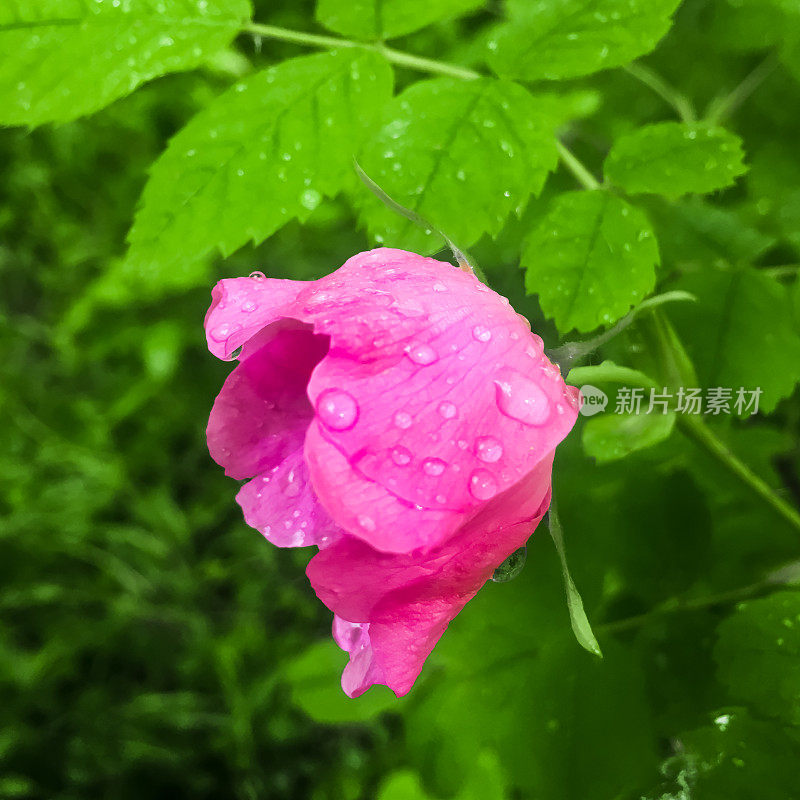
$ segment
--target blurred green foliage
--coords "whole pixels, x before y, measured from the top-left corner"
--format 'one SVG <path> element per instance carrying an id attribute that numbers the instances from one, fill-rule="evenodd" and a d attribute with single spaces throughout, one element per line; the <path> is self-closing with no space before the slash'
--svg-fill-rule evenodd
<path id="1" fill-rule="evenodd" d="M 275 223 L 275 183 L 253 182 L 246 197 L 263 228 L 218 235 L 213 226 L 181 250 L 178 228 L 148 234 L 149 269 L 128 254 L 125 242 L 151 169 L 150 203 L 165 197 L 151 188 L 182 174 L 152 167 L 176 135 L 244 78 L 257 86 L 263 69 L 308 52 L 296 44 L 236 33 L 228 15 L 216 38 L 164 65 L 152 51 L 140 75 L 118 74 L 91 99 L 32 104 L 18 84 L 30 71 L 46 87 L 60 68 L 65 92 L 88 91 L 99 73 L 58 63 L 58 49 L 78 47 L 56 31 L 30 46 L 9 21 L 22 2 L 0 7 L 0 91 L 8 123 L 74 119 L 60 126 L 0 129 L 0 798 L 300 798 L 304 800 L 634 800 L 787 800 L 800 796 L 800 569 L 800 533 L 672 417 L 622 432 L 584 419 L 557 453 L 555 487 L 572 572 L 605 657 L 600 661 L 578 647 L 571 635 L 558 556 L 547 535 L 535 534 L 522 575 L 507 584 L 489 584 L 451 625 L 409 696 L 400 702 L 380 686 L 353 702 L 337 686 L 345 657 L 329 640 L 330 614 L 317 602 L 302 572 L 310 553 L 274 549 L 243 523 L 231 483 L 206 454 L 204 420 L 229 367 L 207 355 L 201 325 L 214 279 L 260 269 L 272 276 L 308 279 L 326 274 L 369 243 L 362 224 L 394 244 L 412 236 L 429 250 L 437 244 L 376 207 L 340 161 L 328 165 L 335 179 Z M 572 195 L 576 177 L 562 165 L 535 197 L 554 161 L 551 147 L 528 142 L 532 120 L 507 120 L 527 158 L 512 203 L 495 196 L 458 204 L 455 193 L 421 208 L 434 223 L 466 227 L 473 258 L 552 346 L 560 337 L 541 309 L 552 311 L 564 334 L 612 322 L 650 290 L 686 289 L 697 302 L 665 307 L 688 358 L 670 363 L 658 345 L 671 331 L 642 316 L 598 355 L 661 385 L 692 364 L 701 385 L 763 385 L 762 413 L 749 419 L 715 418 L 709 428 L 784 503 L 800 503 L 800 193 L 799 189 L 800 11 L 795 0 L 685 0 L 666 39 L 635 68 L 595 72 L 646 53 L 665 30 L 673 3 L 598 1 L 596 11 L 615 21 L 607 30 L 578 15 L 589 32 L 573 40 L 560 15 L 567 2 L 511 3 L 508 23 L 495 3 L 408 0 L 424 30 L 395 8 L 385 19 L 394 48 L 485 72 L 486 55 L 505 76 L 572 78 L 535 87 L 535 105 L 593 176 L 600 176 L 610 150 L 611 178 L 644 197 L 611 200 L 612 211 L 635 202 L 634 217 L 609 229 L 618 254 L 627 253 L 631 221 L 645 218 L 659 248 L 614 258 L 581 247 L 582 213 L 565 204 L 608 205 L 596 195 Z M 698 186 L 679 162 L 669 184 L 669 154 L 632 171 L 623 158 L 646 125 L 675 121 L 689 103 L 734 153 L 731 163 L 715 162 Z M 313 2 L 256 2 L 253 19 L 292 30 L 319 32 Z M 463 168 L 490 194 L 507 150 L 466 135 Z M 602 302 L 562 310 L 557 280 L 569 279 L 576 259 L 596 272 Z M 427 164 L 427 149 L 445 146 L 424 125 L 396 147 L 405 162 Z M 331 29 L 358 36 L 364 25 L 335 0 L 324 0 L 316 13 Z M 515 51 L 545 19 L 547 64 Z M 724 188 L 739 171 L 739 139 L 750 172 L 723 193 L 672 199 L 671 194 Z M 425 98 L 419 72 L 396 69 L 397 89 Z M 391 108 L 370 145 L 377 170 L 393 121 Z M 414 128 L 425 108 L 396 102 L 391 107 Z M 445 196 L 460 167 L 453 165 L 427 187 Z M 313 159 L 286 180 L 319 179 Z M 219 244 L 224 252 L 255 238 L 226 258 L 201 256 Z M 122 94 L 127 95 L 89 117 L 72 118 Z M 443 98 L 435 119 L 459 104 Z M 557 43 L 578 42 L 560 61 Z"/>

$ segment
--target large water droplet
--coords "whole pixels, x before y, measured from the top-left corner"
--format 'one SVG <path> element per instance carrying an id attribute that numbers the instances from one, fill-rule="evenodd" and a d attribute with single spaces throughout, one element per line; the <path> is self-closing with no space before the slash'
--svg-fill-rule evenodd
<path id="1" fill-rule="evenodd" d="M 487 500 L 493 497 L 497 492 L 497 483 L 493 475 L 485 469 L 477 469 L 472 474 L 470 478 L 469 487 L 470 492 L 477 500 Z"/>
<path id="2" fill-rule="evenodd" d="M 507 557 L 493 573 L 492 578 L 493 582 L 503 583 L 511 581 L 520 574 L 525 564 L 527 555 L 527 548 L 524 546 L 514 551 L 508 558 Z"/>
<path id="3" fill-rule="evenodd" d="M 549 417 L 551 412 L 549 400 L 544 391 L 532 380 L 518 373 L 510 373 L 501 379 L 495 379 L 496 393 L 496 400 L 499 410 L 508 417 L 530 425 L 542 425 Z"/>
<path id="4" fill-rule="evenodd" d="M 446 465 L 444 461 L 438 458 L 425 459 L 422 466 L 425 473 L 431 476 L 439 476 L 444 472 Z"/>
<path id="5" fill-rule="evenodd" d="M 482 342 L 487 342 L 491 339 L 492 335 L 490 330 L 484 326 L 480 325 L 476 325 L 472 330 L 472 334 L 475 339 Z"/>
<path id="6" fill-rule="evenodd" d="M 259 271 L 254 271 L 249 274 L 250 279 L 260 280 L 264 280 L 266 276 L 265 276 L 263 272 Z"/>
<path id="7" fill-rule="evenodd" d="M 501 443 L 496 439 L 490 436 L 478 437 L 475 443 L 475 453 L 478 459 L 486 463 L 493 463 L 499 460 L 503 453 L 503 448 Z"/>
<path id="8" fill-rule="evenodd" d="M 409 450 L 401 446 L 396 446 L 391 452 L 391 458 L 394 464 L 401 466 L 405 466 L 409 464 L 412 459 L 412 456 Z"/>
<path id="9" fill-rule="evenodd" d="M 438 355 L 428 344 L 414 344 L 407 347 L 406 354 L 413 363 L 423 366 L 431 365 L 438 360 Z"/>
<path id="10" fill-rule="evenodd" d="M 408 429 L 412 424 L 412 420 L 411 416 L 407 413 L 402 411 L 397 411 L 394 416 L 394 424 L 399 428 L 404 429 Z"/>
<path id="11" fill-rule="evenodd" d="M 447 401 L 443 401 L 438 407 L 438 411 L 441 416 L 446 419 L 451 419 L 456 415 L 457 411 L 457 407 L 451 402 Z"/>
<path id="12" fill-rule="evenodd" d="M 332 388 L 324 390 L 318 397 L 316 406 L 317 414 L 324 425 L 332 430 L 343 431 L 352 428 L 358 419 L 359 409 L 357 402 L 350 394 L 340 389 Z"/>

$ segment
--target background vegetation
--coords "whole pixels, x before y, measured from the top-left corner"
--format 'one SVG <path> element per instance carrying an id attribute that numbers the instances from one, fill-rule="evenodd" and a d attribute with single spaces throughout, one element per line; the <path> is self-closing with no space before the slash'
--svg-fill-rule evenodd
<path id="1" fill-rule="evenodd" d="M 468 0 L 384 0 L 382 18 L 369 0 L 262 0 L 249 10 L 246 0 L 0 0 L 0 368 L 0 798 L 235 798 L 538 800 L 797 798 L 800 794 L 800 394 L 800 160 L 800 4 L 793 0 L 679 0 L 508 0 L 507 8 Z M 375 241 L 436 253 L 443 243 L 380 206 L 354 176 L 352 155 L 388 192 L 462 245 L 551 345 L 609 326 L 651 292 L 685 291 L 696 297 L 642 313 L 581 375 L 614 393 L 615 385 L 763 387 L 762 408 L 756 417 L 604 416 L 580 421 L 557 457 L 555 487 L 572 569 L 605 656 L 602 661 L 577 647 L 569 628 L 557 555 L 541 531 L 532 539 L 524 572 L 510 584 L 489 584 L 452 624 L 410 695 L 400 701 L 379 687 L 350 702 L 337 686 L 345 657 L 329 639 L 330 615 L 316 600 L 302 572 L 309 553 L 274 549 L 243 523 L 231 483 L 208 457 L 203 434 L 208 411 L 229 367 L 207 355 L 201 327 L 213 280 L 259 269 L 274 277 L 318 278 Z M 390 38 L 392 44 L 333 48 L 339 35 L 356 42 Z"/>

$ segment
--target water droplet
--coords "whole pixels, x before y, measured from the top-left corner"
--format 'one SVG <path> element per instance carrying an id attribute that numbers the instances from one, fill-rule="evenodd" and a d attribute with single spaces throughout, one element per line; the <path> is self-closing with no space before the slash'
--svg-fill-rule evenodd
<path id="1" fill-rule="evenodd" d="M 495 496 L 498 488 L 497 483 L 493 475 L 485 469 L 477 469 L 472 474 L 470 478 L 469 487 L 470 492 L 477 500 L 487 500 Z"/>
<path id="2" fill-rule="evenodd" d="M 438 360 L 438 356 L 434 350 L 429 346 L 425 344 L 412 344 L 406 350 L 406 354 L 413 363 L 423 366 L 431 365 Z"/>
<path id="3" fill-rule="evenodd" d="M 317 208 L 323 196 L 317 191 L 313 189 L 307 189 L 301 194 L 300 201 L 305 208 L 312 211 Z"/>
<path id="4" fill-rule="evenodd" d="M 409 450 L 402 446 L 398 446 L 392 449 L 391 456 L 393 463 L 399 466 L 406 466 L 411 462 L 412 456 Z"/>
<path id="5" fill-rule="evenodd" d="M 318 397 L 316 406 L 317 414 L 324 425 L 332 430 L 343 431 L 352 428 L 358 419 L 359 409 L 357 402 L 349 393 L 339 389 L 332 388 L 324 390 Z"/>
<path id="6" fill-rule="evenodd" d="M 222 342 L 226 340 L 234 330 L 228 323 L 223 323 L 212 330 L 210 334 L 212 339 L 218 342 Z"/>
<path id="7" fill-rule="evenodd" d="M 531 425 L 542 425 L 550 416 L 550 404 L 546 394 L 535 382 L 518 373 L 514 373 L 502 379 L 498 379 L 494 381 L 496 388 L 496 400 L 499 410 L 505 415 L 512 419 Z"/>
<path id="8" fill-rule="evenodd" d="M 230 361 L 238 359 L 242 352 L 244 346 L 240 346 L 235 349 L 227 356 L 223 360 Z"/>
<path id="9" fill-rule="evenodd" d="M 503 561 L 499 567 L 493 572 L 492 579 L 494 582 L 503 583 L 511 581 L 520 574 L 526 562 L 527 554 L 527 548 L 524 546 L 515 551 Z"/>
<path id="10" fill-rule="evenodd" d="M 472 330 L 472 334 L 475 339 L 482 342 L 487 342 L 491 339 L 492 335 L 490 330 L 484 326 L 480 325 L 476 325 Z"/>
<path id="11" fill-rule="evenodd" d="M 457 411 L 457 407 L 451 402 L 447 401 L 443 401 L 438 407 L 438 411 L 441 416 L 446 419 L 450 419 L 456 416 Z"/>
<path id="12" fill-rule="evenodd" d="M 366 515 L 359 515 L 357 519 L 359 525 L 364 529 L 371 532 L 376 529 L 376 524 L 374 520 L 370 517 Z"/>
<path id="13" fill-rule="evenodd" d="M 440 282 L 434 283 L 433 290 L 433 291 L 438 292 L 443 292 L 447 291 L 447 286 Z"/>
<path id="14" fill-rule="evenodd" d="M 437 458 L 431 458 L 425 460 L 423 463 L 423 471 L 430 476 L 438 476 L 442 474 L 446 467 L 445 462 Z"/>
<path id="15" fill-rule="evenodd" d="M 475 453 L 478 459 L 486 463 L 493 463 L 499 460 L 503 453 L 503 448 L 501 443 L 496 439 L 490 436 L 479 437 L 475 442 Z"/>
<path id="16" fill-rule="evenodd" d="M 257 309 L 257 304 L 252 301 L 247 301 L 242 304 L 241 309 L 244 313 L 251 313 Z"/>
<path id="17" fill-rule="evenodd" d="M 286 475 L 282 488 L 285 495 L 289 497 L 297 497 L 301 492 L 302 488 L 296 472 L 293 468 Z"/>
<path id="18" fill-rule="evenodd" d="M 407 413 L 402 411 L 398 411 L 394 416 L 394 424 L 399 428 L 404 429 L 408 429 L 412 424 L 412 420 L 411 416 Z"/>
<path id="19" fill-rule="evenodd" d="M 263 272 L 259 271 L 254 271 L 249 274 L 249 278 L 256 280 L 264 280 L 265 276 Z"/>

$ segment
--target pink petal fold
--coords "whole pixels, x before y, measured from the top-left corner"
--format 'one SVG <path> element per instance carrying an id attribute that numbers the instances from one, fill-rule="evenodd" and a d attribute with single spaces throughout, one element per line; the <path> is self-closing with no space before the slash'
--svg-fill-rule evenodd
<path id="1" fill-rule="evenodd" d="M 551 455 L 520 483 L 490 503 L 453 538 L 432 554 L 395 555 L 378 552 L 353 537 L 345 536 L 333 545 L 317 554 L 308 565 L 307 574 L 320 600 L 334 612 L 340 630 L 346 622 L 364 632 L 347 639 L 334 635 L 338 643 L 350 653 L 350 661 L 343 677 L 343 688 L 350 697 L 358 696 L 375 683 L 387 684 L 399 697 L 408 692 L 419 674 L 425 660 L 448 625 L 506 558 L 525 543 L 545 513 L 550 501 L 549 483 L 552 459 Z"/>

